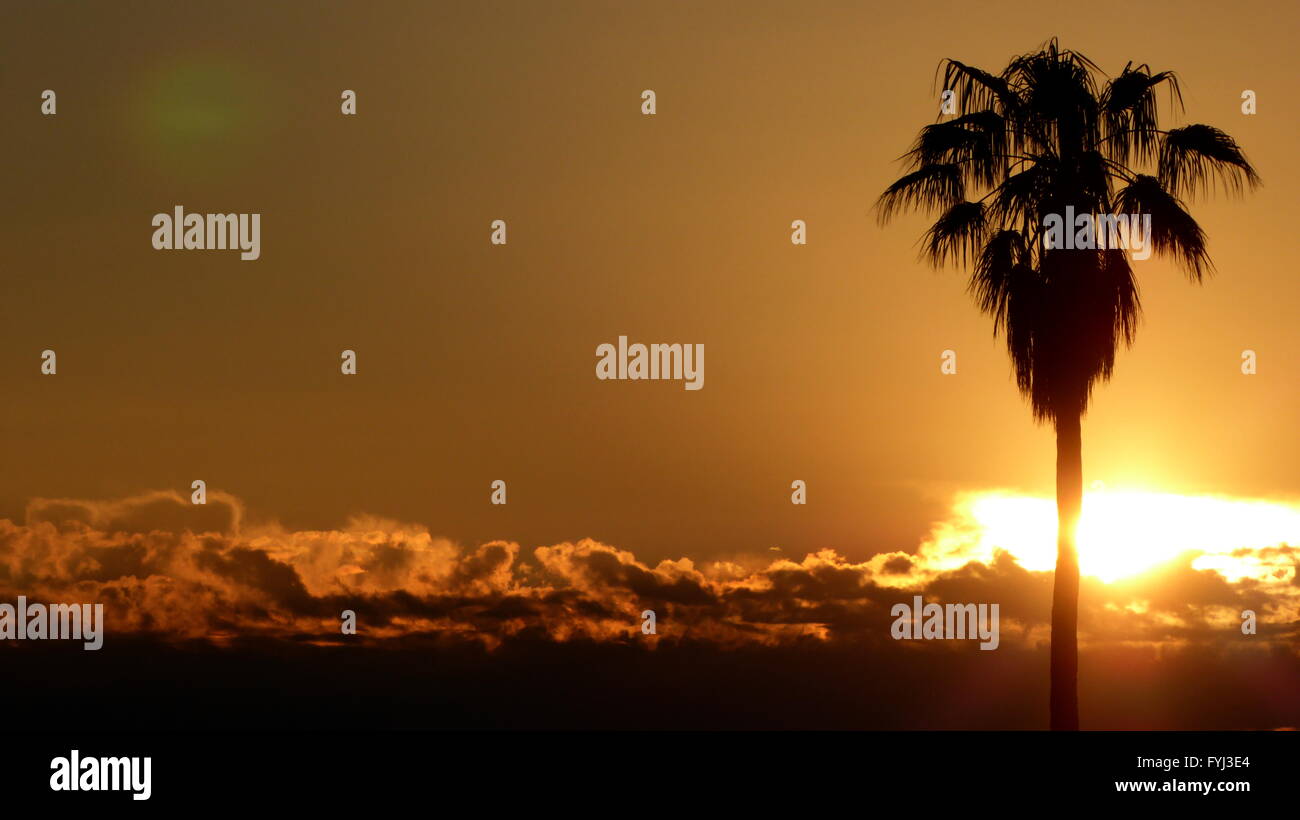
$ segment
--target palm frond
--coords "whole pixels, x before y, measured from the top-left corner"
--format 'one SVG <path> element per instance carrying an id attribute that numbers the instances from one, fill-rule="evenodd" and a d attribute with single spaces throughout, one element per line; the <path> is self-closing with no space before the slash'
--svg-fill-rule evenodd
<path id="1" fill-rule="evenodd" d="M 1109 297 L 1112 319 L 1112 334 L 1116 342 L 1121 342 L 1127 347 L 1131 347 L 1135 339 L 1137 327 L 1141 320 L 1142 311 L 1138 285 L 1127 256 L 1122 250 L 1105 250 L 1100 256 L 1099 272 Z M 1108 369 L 1105 375 L 1108 379 L 1110 374 Z"/>
<path id="2" fill-rule="evenodd" d="M 986 232 L 985 203 L 963 201 L 953 205 L 939 217 L 927 233 L 923 243 L 923 254 L 936 268 L 950 260 L 964 265 L 968 258 L 974 258 L 978 255 Z"/>
<path id="3" fill-rule="evenodd" d="M 1042 310 L 1045 300 L 1045 288 L 1038 271 L 1023 263 L 1013 267 L 1007 282 L 1005 331 L 1007 349 L 1011 359 L 1013 373 L 1020 393 L 1032 396 L 1039 324 L 1045 318 Z M 1036 403 L 1034 409 L 1036 418 L 1045 418 Z"/>
<path id="4" fill-rule="evenodd" d="M 1023 264 L 1027 256 L 1025 238 L 1019 231 L 1003 230 L 992 235 L 983 247 L 970 278 L 968 288 L 982 312 L 994 318 L 994 336 L 1006 327 L 1008 303 L 1013 285 L 1013 279 L 1017 266 Z"/>
<path id="5" fill-rule="evenodd" d="M 1146 65 L 1133 68 L 1131 61 L 1118 76 L 1109 81 L 1102 94 L 1102 107 L 1109 157 L 1124 163 L 1132 159 L 1146 163 L 1154 158 L 1159 133 L 1156 88 L 1163 84 L 1170 89 L 1171 103 L 1175 98 L 1181 110 L 1182 98 L 1176 75 L 1172 72 L 1162 72 L 1152 75 Z"/>
<path id="6" fill-rule="evenodd" d="M 1009 113 L 1019 108 L 1019 98 L 1004 79 L 955 60 L 949 59 L 940 64 L 944 68 L 943 89 L 953 91 L 959 116 L 976 111 L 993 109 Z"/>
<path id="7" fill-rule="evenodd" d="M 1158 175 L 1163 185 L 1174 195 L 1194 194 L 1210 189 L 1217 180 L 1228 193 L 1241 193 L 1245 187 L 1253 188 L 1259 185 L 1259 177 L 1236 142 L 1225 132 L 1207 125 L 1195 124 L 1167 131 L 1160 145 Z"/>
<path id="8" fill-rule="evenodd" d="M 1039 207 L 1051 186 L 1054 163 L 1046 158 L 1039 157 L 1034 163 L 1022 171 L 1008 175 L 991 194 L 994 218 L 999 224 L 1030 229 L 1038 218 Z"/>
<path id="9" fill-rule="evenodd" d="M 960 168 L 954 163 L 933 163 L 922 167 L 898 179 L 881 195 L 876 204 L 878 219 L 882 224 L 888 221 L 901 209 L 917 207 L 927 211 L 949 206 L 964 199 L 964 190 Z"/>
<path id="10" fill-rule="evenodd" d="M 1204 232 L 1179 199 L 1167 190 L 1158 178 L 1148 175 L 1137 175 L 1133 182 L 1116 193 L 1116 210 L 1132 214 L 1151 215 L 1151 242 L 1156 253 L 1168 255 L 1179 264 L 1193 281 L 1200 282 L 1204 274 L 1213 272 L 1213 266 L 1207 252 Z"/>
<path id="11" fill-rule="evenodd" d="M 908 156 L 912 158 L 911 167 L 918 168 L 933 164 L 955 163 L 961 166 L 963 176 L 976 185 L 991 185 L 1007 164 L 1007 125 L 1004 117 L 992 110 L 982 110 L 963 115 L 953 120 L 925 126 Z"/>

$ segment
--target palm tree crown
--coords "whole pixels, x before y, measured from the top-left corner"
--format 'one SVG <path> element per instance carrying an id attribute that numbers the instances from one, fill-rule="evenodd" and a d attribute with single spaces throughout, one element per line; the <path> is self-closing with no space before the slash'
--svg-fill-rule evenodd
<path id="1" fill-rule="evenodd" d="M 944 88 L 953 91 L 955 117 L 923 128 L 910 153 L 910 171 L 885 190 L 876 206 L 882 223 L 904 209 L 919 208 L 939 215 L 923 239 L 923 255 L 937 267 L 949 262 L 972 266 L 969 288 L 980 308 L 994 319 L 994 332 L 1004 334 L 1019 389 L 1029 398 L 1035 417 L 1043 422 L 1085 412 L 1094 385 L 1111 377 L 1118 343 L 1131 344 L 1141 311 L 1138 290 L 1127 253 L 1119 248 L 1084 251 L 1044 247 L 1044 216 L 1074 212 L 1150 214 L 1152 250 L 1175 260 L 1195 282 L 1212 269 L 1201 228 L 1185 209 L 1183 199 L 1220 184 L 1231 192 L 1258 185 L 1258 176 L 1232 138 L 1216 128 L 1198 124 L 1162 131 L 1157 117 L 1157 90 L 1166 86 L 1171 104 L 1183 104 L 1176 75 L 1129 63 L 1118 76 L 1107 80 L 1095 64 L 1077 52 L 1059 49 L 1055 38 L 1036 51 L 1016 58 L 997 76 L 954 60 L 944 61 Z"/>

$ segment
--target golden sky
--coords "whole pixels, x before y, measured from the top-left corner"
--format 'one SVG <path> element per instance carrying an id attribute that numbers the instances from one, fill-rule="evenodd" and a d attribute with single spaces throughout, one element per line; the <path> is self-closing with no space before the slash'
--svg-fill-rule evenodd
<path id="1" fill-rule="evenodd" d="M 869 206 L 900 169 L 894 161 L 934 113 L 933 69 L 946 56 L 994 70 L 1055 34 L 1114 74 L 1130 59 L 1179 72 L 1188 109 L 1181 123 L 1209 122 L 1237 137 L 1265 182 L 1245 199 L 1195 202 L 1219 275 L 1198 288 L 1157 258 L 1137 265 L 1147 319 L 1084 423 L 1085 481 L 1248 496 L 1300 496 L 1291 432 L 1300 420 L 1293 234 L 1297 78 L 1288 61 L 1290 29 L 1252 16 L 1256 4 L 1165 3 L 1070 6 L 982 3 L 909 4 L 903 12 L 849 3 L 650 3 L 545 4 L 325 4 L 311 12 L 243 2 L 219 11 L 152 3 L 116 36 L 107 8 L 5 10 L 7 64 L 0 93 L 15 113 L 7 122 L 6 272 L 0 371 L 8 398 L 0 412 L 8 467 L 0 478 L 0 514 L 15 518 L 30 497 L 106 498 L 187 486 L 196 477 L 245 499 L 251 514 L 299 527 L 333 527 L 355 512 L 421 522 L 462 541 L 599 538 L 656 558 L 781 548 L 794 552 L 832 546 L 854 557 L 913 544 L 956 490 L 998 487 L 1051 493 L 1051 432 L 1032 425 L 1000 347 L 964 292 L 964 275 L 916 263 L 920 216 L 877 227 Z M 231 254 L 154 252 L 150 216 L 176 206 L 263 214 L 263 258 L 250 264 Z M 706 389 L 688 393 L 673 383 L 601 383 L 592 377 L 594 347 L 619 337 L 707 346 Z M 36 116 L 40 89 L 58 90 L 58 116 Z M 359 376 L 339 376 L 339 351 L 358 350 Z M 56 349 L 60 375 L 40 377 L 38 353 Z M 509 506 L 488 505 L 488 483 L 508 481 Z M 358 117 L 339 116 L 342 88 L 358 91 Z M 508 219 L 509 245 L 490 246 L 488 224 Z M 793 479 L 809 482 L 807 508 L 787 503 Z M 790 220 L 808 221 L 809 245 L 789 244 Z M 940 376 L 939 353 L 957 350 L 959 375 Z M 658 115 L 640 116 L 640 91 L 657 91 Z M 1240 375 L 1240 352 L 1258 351 L 1259 374 Z M 1259 114 L 1240 114 L 1240 91 L 1257 91 Z"/>

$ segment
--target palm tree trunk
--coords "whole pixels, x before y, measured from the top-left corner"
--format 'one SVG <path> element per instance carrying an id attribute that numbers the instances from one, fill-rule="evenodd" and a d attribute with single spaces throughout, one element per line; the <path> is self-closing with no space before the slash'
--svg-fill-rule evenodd
<path id="1" fill-rule="evenodd" d="M 1056 422 L 1057 449 L 1056 486 L 1058 513 L 1058 555 L 1054 580 L 1050 659 L 1050 729 L 1055 730 L 1078 731 L 1077 632 L 1079 573 L 1075 534 L 1082 507 L 1082 472 L 1080 414 L 1076 410 L 1058 415 Z"/>

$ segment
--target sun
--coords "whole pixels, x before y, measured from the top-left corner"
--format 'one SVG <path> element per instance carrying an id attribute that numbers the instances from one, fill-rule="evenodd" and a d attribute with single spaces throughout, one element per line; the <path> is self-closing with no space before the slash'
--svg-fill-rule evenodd
<path id="1" fill-rule="evenodd" d="M 1300 544 L 1300 505 L 1276 501 L 1168 493 L 1145 490 L 1096 489 L 1086 493 L 1077 533 L 1081 574 L 1111 582 L 1135 576 L 1189 551 L 1200 553 L 1192 564 L 1195 569 L 1214 569 L 1230 581 L 1245 577 L 1260 577 L 1276 570 L 1275 564 L 1261 560 L 1255 551 L 1280 544 Z M 1006 550 L 1026 569 L 1045 572 L 1055 567 L 1057 522 L 1055 503 L 1050 499 L 996 492 L 969 495 L 960 501 L 978 531 L 980 551 L 991 556 L 996 549 Z"/>

